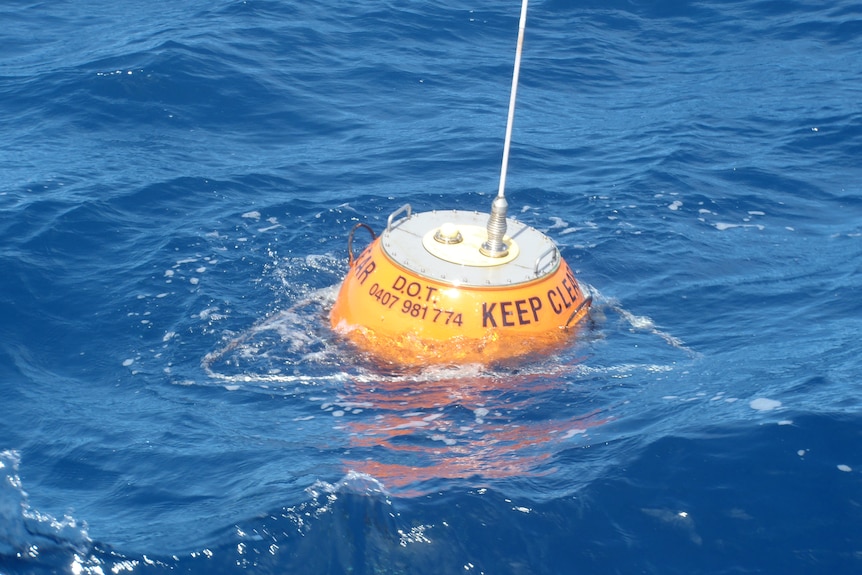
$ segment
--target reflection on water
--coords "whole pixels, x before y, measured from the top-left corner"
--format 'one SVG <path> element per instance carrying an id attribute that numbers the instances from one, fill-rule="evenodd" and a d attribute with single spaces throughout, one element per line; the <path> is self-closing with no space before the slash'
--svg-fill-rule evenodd
<path id="1" fill-rule="evenodd" d="M 554 472 L 552 456 L 572 439 L 607 420 L 597 410 L 572 417 L 548 418 L 541 399 L 555 387 L 565 384 L 551 374 L 506 375 L 462 372 L 479 370 L 475 367 L 451 368 L 449 376 L 436 379 L 429 376 L 440 375 L 441 368 L 417 377 L 382 379 L 353 378 L 348 400 L 370 407 L 373 415 L 359 420 L 345 420 L 342 427 L 349 437 L 352 457 L 344 462 L 348 468 L 378 478 L 390 491 L 395 490 L 403 495 L 415 493 L 421 483 L 436 479 L 473 479 L 478 481 L 528 475 L 546 475 Z"/>

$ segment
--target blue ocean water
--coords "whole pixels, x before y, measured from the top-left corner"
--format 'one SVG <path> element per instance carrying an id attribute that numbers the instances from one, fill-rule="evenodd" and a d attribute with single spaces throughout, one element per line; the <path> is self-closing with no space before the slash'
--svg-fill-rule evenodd
<path id="1" fill-rule="evenodd" d="M 862 568 L 862 363 L 858 343 L 862 325 L 862 6 L 851 1 L 535 0 L 530 4 L 507 190 L 513 216 L 551 236 L 594 301 L 589 327 L 569 349 L 521 364 L 403 369 L 376 366 L 331 333 L 325 316 L 347 267 L 346 235 L 359 220 L 379 230 L 397 208 L 488 210 L 497 185 L 520 3 L 495 0 L 307 2 L 196 0 L 181 3 L 7 0 L 0 7 L 0 529 L 0 573 L 469 573 L 503 574 L 622 573 L 858 573 Z"/>

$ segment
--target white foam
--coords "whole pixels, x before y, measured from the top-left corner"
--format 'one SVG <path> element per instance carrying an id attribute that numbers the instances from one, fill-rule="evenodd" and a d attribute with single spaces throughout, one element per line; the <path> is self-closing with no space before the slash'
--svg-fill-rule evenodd
<path id="1" fill-rule="evenodd" d="M 212 307 L 204 309 L 200 313 L 199 311 L 198 317 L 203 320 L 206 320 L 210 318 L 210 317 L 213 313 L 214 312 L 218 311 L 218 307 Z"/>
<path id="2" fill-rule="evenodd" d="M 430 438 L 432 440 L 441 442 L 448 446 L 456 445 L 457 441 L 456 440 L 449 438 L 442 434 L 432 434 Z"/>
<path id="3" fill-rule="evenodd" d="M 678 338 L 656 327 L 652 319 L 646 316 L 639 316 L 635 315 L 618 305 L 613 305 L 612 309 L 621 315 L 634 329 L 639 330 L 647 331 L 662 338 L 670 345 L 693 354 L 695 353 L 690 349 Z M 598 292 L 591 288 L 591 293 L 597 294 Z"/>
<path id="4" fill-rule="evenodd" d="M 781 401 L 761 397 L 753 400 L 748 405 L 753 409 L 760 411 L 771 411 L 781 407 L 782 403 Z"/>
<path id="5" fill-rule="evenodd" d="M 420 420 L 412 420 L 401 424 L 386 428 L 384 431 L 395 430 L 411 429 L 418 428 L 422 428 L 428 426 L 429 424 L 428 422 Z"/>
<path id="6" fill-rule="evenodd" d="M 475 418 L 477 424 L 481 424 L 484 423 L 484 418 L 489 412 L 489 410 L 485 408 L 479 407 L 474 410 L 474 414 Z"/>
<path id="7" fill-rule="evenodd" d="M 737 224 L 721 222 L 716 223 L 712 224 L 717 230 L 723 231 L 734 228 L 756 228 L 759 230 L 765 229 L 763 225 L 757 224 Z"/>

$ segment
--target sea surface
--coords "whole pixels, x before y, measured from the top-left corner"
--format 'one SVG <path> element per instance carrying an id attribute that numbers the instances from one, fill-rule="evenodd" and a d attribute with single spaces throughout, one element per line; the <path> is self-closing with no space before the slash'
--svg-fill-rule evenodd
<path id="1" fill-rule="evenodd" d="M 587 327 L 564 350 L 514 363 L 407 369 L 375 362 L 332 333 L 326 316 L 348 267 L 347 236 L 358 221 L 380 232 L 388 216 L 408 202 L 414 210 L 455 209 L 487 211 L 497 190 L 520 9 L 518 0 L 369 1 L 185 0 L 4 0 L 0 13 L 0 574 L 17 574 L 707 574 L 861 573 L 862 557 L 862 4 L 848 0 L 534 0 L 529 7 L 506 193 L 512 216 L 552 237 L 594 302 Z"/>

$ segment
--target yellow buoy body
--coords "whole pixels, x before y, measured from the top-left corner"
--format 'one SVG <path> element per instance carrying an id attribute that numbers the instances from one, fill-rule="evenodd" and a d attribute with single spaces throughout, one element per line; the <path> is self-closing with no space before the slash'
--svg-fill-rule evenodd
<path id="1" fill-rule="evenodd" d="M 408 205 L 391 215 L 386 230 L 353 261 L 331 312 L 331 325 L 361 348 L 382 360 L 405 365 L 441 363 L 489 363 L 552 349 L 566 342 L 580 321 L 587 316 L 590 302 L 553 242 L 537 230 L 513 220 L 507 220 L 506 255 L 490 257 L 481 252 L 487 216 L 478 212 L 446 211 L 412 214 Z M 405 210 L 407 215 L 393 223 L 393 217 Z"/>

